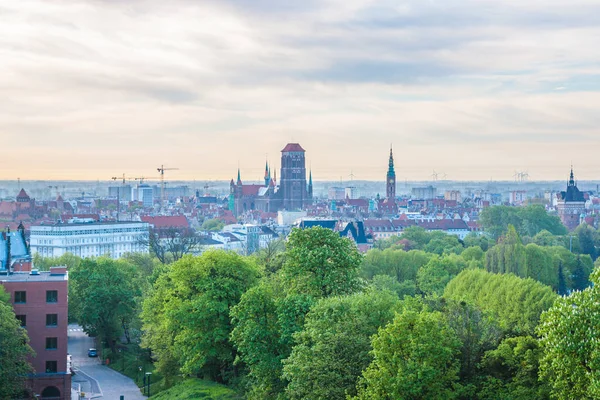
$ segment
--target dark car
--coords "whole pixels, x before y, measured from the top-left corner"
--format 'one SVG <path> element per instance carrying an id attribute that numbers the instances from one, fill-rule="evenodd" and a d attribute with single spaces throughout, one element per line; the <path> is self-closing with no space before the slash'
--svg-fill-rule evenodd
<path id="1" fill-rule="evenodd" d="M 97 351 L 95 348 L 90 348 L 88 351 L 88 357 L 96 357 L 98 356 Z"/>

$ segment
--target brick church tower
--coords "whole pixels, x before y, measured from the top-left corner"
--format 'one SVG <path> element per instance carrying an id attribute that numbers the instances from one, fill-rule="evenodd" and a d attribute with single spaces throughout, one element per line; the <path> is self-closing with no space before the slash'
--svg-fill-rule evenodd
<path id="1" fill-rule="evenodd" d="M 282 193 L 282 206 L 287 210 L 296 210 L 302 209 L 308 204 L 310 200 L 307 188 L 305 160 L 305 150 L 297 143 L 288 143 L 282 151 L 281 162 L 280 190 Z"/>

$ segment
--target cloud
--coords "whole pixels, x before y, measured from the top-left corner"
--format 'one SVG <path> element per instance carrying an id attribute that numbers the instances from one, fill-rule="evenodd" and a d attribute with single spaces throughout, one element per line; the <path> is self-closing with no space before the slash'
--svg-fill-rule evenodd
<path id="1" fill-rule="evenodd" d="M 550 178 L 561 172 L 560 160 L 587 159 L 591 169 L 600 167 L 593 150 L 600 144 L 600 119 L 595 106 L 600 100 L 600 5 L 591 0 L 546 0 L 514 1 L 470 0 L 426 1 L 346 0 L 286 2 L 271 0 L 249 1 L 93 1 L 51 2 L 34 0 L 26 2 L 5 2 L 0 9 L 0 96 L 5 100 L 0 111 L 0 128 L 8 163 L 18 163 L 26 153 L 31 177 L 65 174 L 64 178 L 110 176 L 121 171 L 145 175 L 160 163 L 176 165 L 180 178 L 230 178 L 240 162 L 247 175 L 260 177 L 265 155 L 275 161 L 285 141 L 300 141 L 307 150 L 317 179 L 336 179 L 352 170 L 363 178 L 378 179 L 385 173 L 386 151 L 391 141 L 398 145 L 398 168 L 410 178 L 423 179 L 439 164 L 452 178 L 475 179 L 512 170 L 533 165 L 532 175 Z"/>

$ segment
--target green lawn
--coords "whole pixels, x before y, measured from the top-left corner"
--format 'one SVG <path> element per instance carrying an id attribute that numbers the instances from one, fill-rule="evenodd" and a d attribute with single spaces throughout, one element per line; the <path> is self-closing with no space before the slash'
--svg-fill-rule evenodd
<path id="1" fill-rule="evenodd" d="M 242 398 L 233 390 L 223 385 L 212 382 L 194 378 L 190 378 L 170 388 L 155 395 L 151 396 L 151 400 L 169 400 L 173 399 L 186 400 L 200 399 L 211 400 L 238 400 Z"/>

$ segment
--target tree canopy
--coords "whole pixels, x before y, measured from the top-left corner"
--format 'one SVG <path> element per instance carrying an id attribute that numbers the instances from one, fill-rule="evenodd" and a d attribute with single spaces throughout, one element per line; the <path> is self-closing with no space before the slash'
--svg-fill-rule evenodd
<path id="1" fill-rule="evenodd" d="M 28 357 L 35 355 L 28 343 L 29 340 L 26 329 L 21 328 L 20 323 L 16 318 L 15 314 L 9 300 L 9 295 L 5 292 L 4 287 L 0 284 L 0 398 L 5 399 L 20 398 L 25 390 L 25 383 L 27 374 L 34 371 L 28 361 Z"/>

